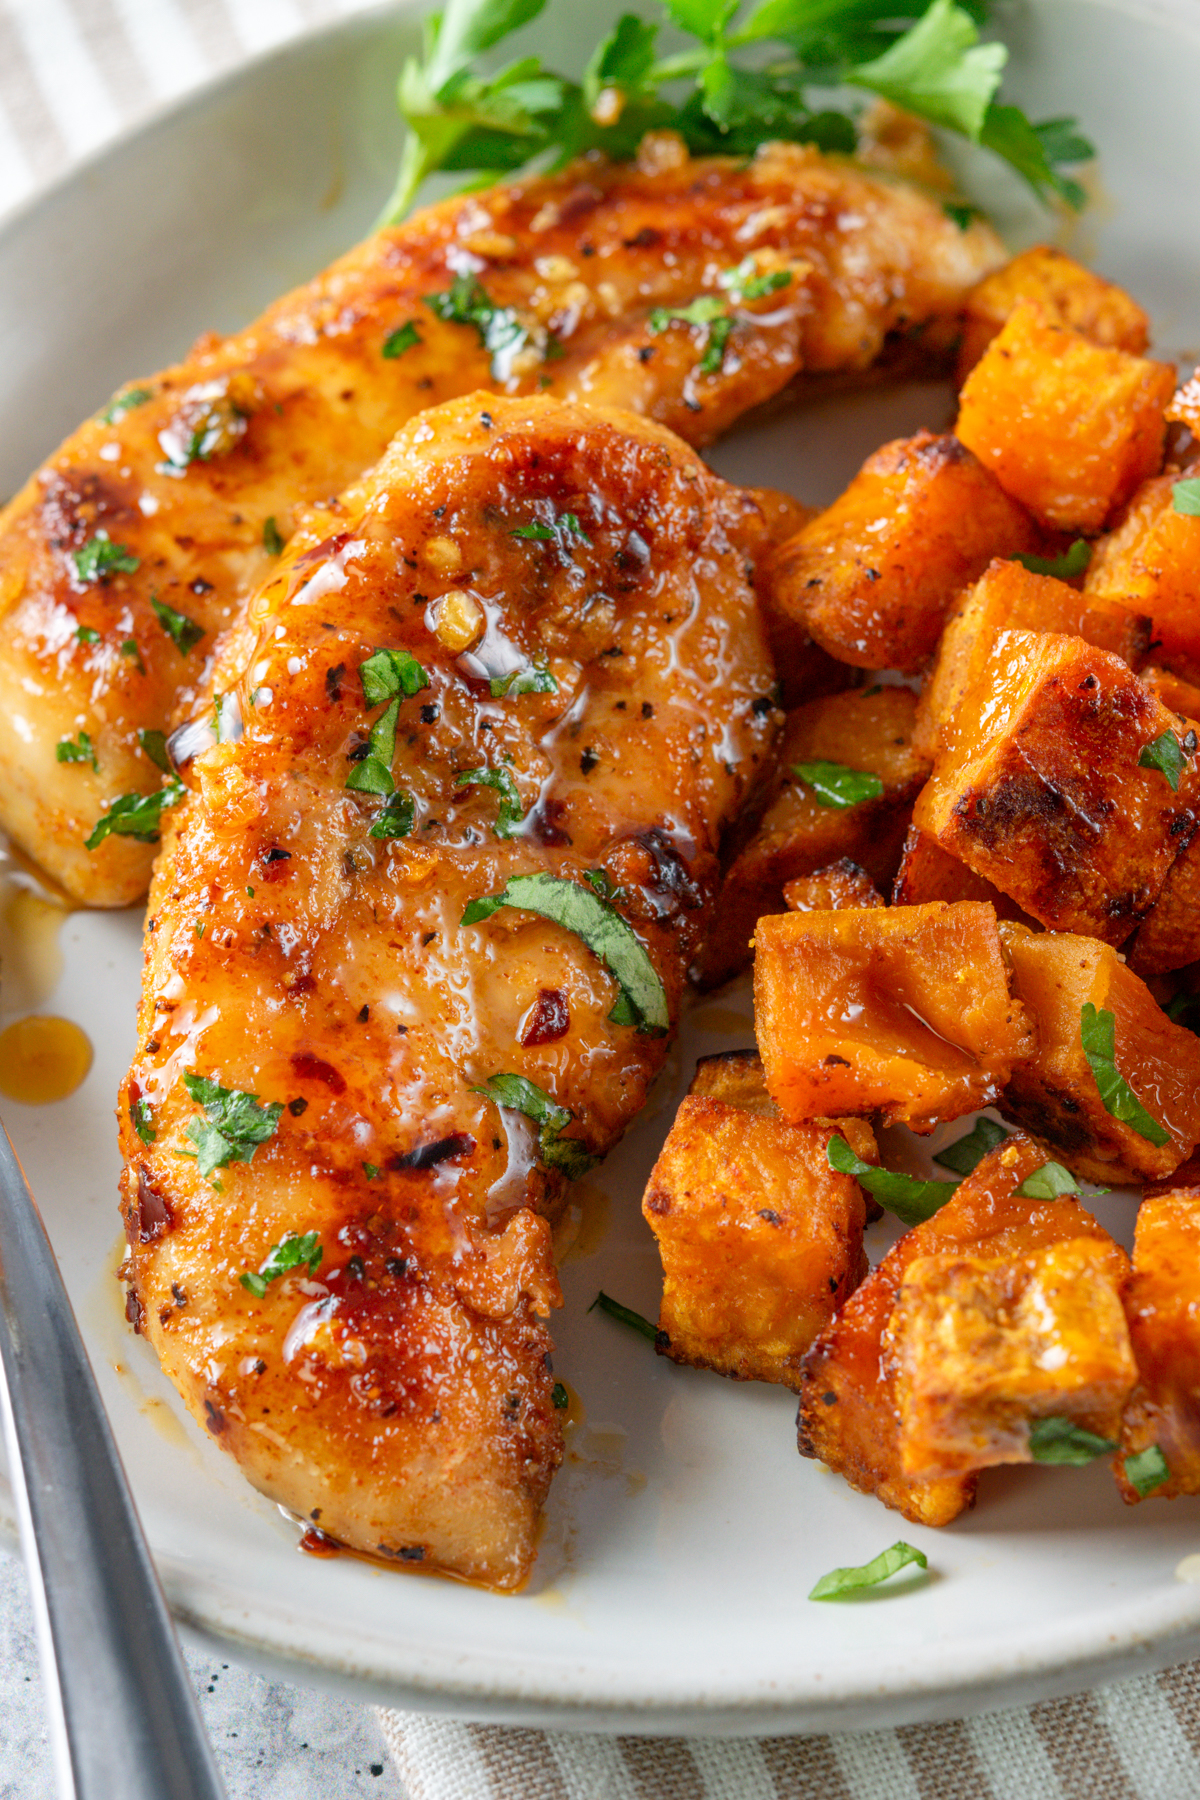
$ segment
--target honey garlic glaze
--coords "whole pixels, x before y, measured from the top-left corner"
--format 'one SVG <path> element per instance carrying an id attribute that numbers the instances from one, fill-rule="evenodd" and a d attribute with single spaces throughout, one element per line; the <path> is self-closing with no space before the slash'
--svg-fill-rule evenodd
<path id="1" fill-rule="evenodd" d="M 640 1107 L 670 1039 L 633 1023 L 610 968 L 573 928 L 512 905 L 465 925 L 466 908 L 522 874 L 556 877 L 620 914 L 648 956 L 670 1028 L 714 891 L 717 841 L 769 749 L 778 718 L 767 698 L 773 675 L 747 575 L 755 509 L 664 428 L 621 412 L 480 394 L 433 409 L 402 430 L 382 463 L 337 504 L 302 526 L 217 661 L 181 805 L 169 812 L 150 902 L 139 1047 L 121 1102 L 130 1310 L 194 1412 L 260 1488 L 341 1544 L 500 1587 L 519 1586 L 532 1566 L 540 1507 L 563 1450 L 544 1315 L 560 1301 L 549 1234 L 566 1182 L 546 1125 L 479 1092 L 495 1074 L 520 1074 L 572 1116 L 552 1128 L 579 1156 L 604 1154 Z M 205 1175 L 194 1156 L 206 1119 L 182 1078 L 198 1075 L 280 1109 L 263 1142 Z M 361 666 L 383 649 L 399 685 L 390 701 Z M 271 1248 L 300 1239 L 304 1256 L 275 1275 Z M 215 709 L 225 742 L 204 734 Z"/>

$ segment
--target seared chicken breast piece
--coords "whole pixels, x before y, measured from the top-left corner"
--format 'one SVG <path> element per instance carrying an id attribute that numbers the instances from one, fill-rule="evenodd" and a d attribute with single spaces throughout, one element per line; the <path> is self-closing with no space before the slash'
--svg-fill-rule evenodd
<path id="1" fill-rule="evenodd" d="M 83 904 L 128 905 L 144 893 L 154 852 L 154 822 L 128 804 L 103 839 L 87 841 L 113 800 L 154 789 L 161 733 L 194 702 L 215 644 L 246 595 L 266 579 L 302 508 L 326 501 L 378 460 L 396 430 L 421 409 L 482 387 L 621 405 L 669 425 L 694 444 L 706 444 L 740 415 L 804 378 L 865 370 L 899 342 L 948 359 L 966 291 L 1004 257 L 999 241 L 982 222 L 961 231 L 934 194 L 805 147 L 769 144 L 753 161 L 691 160 L 673 134 L 655 134 L 634 165 L 587 160 L 555 176 L 523 180 L 437 205 L 374 237 L 232 338 L 202 338 L 181 365 L 131 383 L 60 448 L 0 516 L 0 825 Z"/>
<path id="2" fill-rule="evenodd" d="M 356 1550 L 506 1588 L 521 1583 L 533 1562 L 539 1509 L 563 1450 L 544 1315 L 559 1301 L 548 1223 L 567 1181 L 620 1136 L 660 1067 L 715 886 L 717 840 L 770 749 L 772 669 L 739 537 L 746 503 L 663 426 L 610 410 L 481 393 L 435 408 L 403 428 L 382 462 L 329 512 L 309 513 L 218 659 L 198 723 L 183 735 L 186 788 L 168 810 L 149 906 L 138 1050 L 120 1103 L 129 1309 L 193 1412 L 261 1490 Z"/>

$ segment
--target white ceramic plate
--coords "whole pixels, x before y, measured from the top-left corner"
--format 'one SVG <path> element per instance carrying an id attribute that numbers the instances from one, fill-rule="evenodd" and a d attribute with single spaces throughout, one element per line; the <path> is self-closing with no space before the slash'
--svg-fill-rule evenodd
<path id="1" fill-rule="evenodd" d="M 656 1254 L 637 1207 L 645 1178 L 696 1054 L 751 1041 L 747 1000 L 728 994 L 696 1006 L 658 1098 L 596 1180 L 578 1250 L 564 1268 L 565 1311 L 555 1322 L 559 1371 L 579 1393 L 585 1413 L 554 1491 L 539 1568 L 527 1592 L 514 1598 L 297 1553 L 297 1534 L 196 1428 L 119 1312 L 113 1106 L 118 1079 L 133 1045 L 141 917 L 77 913 L 62 930 L 65 972 L 45 1007 L 80 1021 L 97 1047 L 94 1071 L 66 1104 L 4 1112 L 43 1205 L 173 1607 L 196 1632 L 263 1666 L 398 1703 L 502 1720 L 613 1729 L 756 1732 L 935 1718 L 1068 1690 L 1120 1672 L 1163 1665 L 1200 1649 L 1200 1589 L 1175 1579 L 1180 1559 L 1200 1549 L 1200 1511 L 1192 1501 L 1123 1508 L 1106 1470 L 1002 1470 L 985 1476 L 978 1510 L 941 1534 L 910 1526 L 796 1454 L 791 1396 L 674 1367 L 588 1305 L 600 1286 L 650 1314 L 657 1306 Z M 176 357 L 201 328 L 232 328 L 360 236 L 387 192 L 400 141 L 391 96 L 400 54 L 416 40 L 411 13 L 350 22 L 248 67 L 150 124 L 44 196 L 0 232 L 0 493 L 12 490 L 58 439 L 120 383 Z M 1193 126 L 1200 79 L 1200 15 L 1184 0 L 1176 17 L 1126 0 L 1044 0 L 1012 11 L 1013 89 L 1037 117 L 1076 110 L 1102 146 L 1098 201 L 1076 231 L 1075 246 L 1153 309 L 1162 351 L 1183 354 L 1200 339 L 1200 165 Z M 829 500 L 879 441 L 948 417 L 944 390 L 914 388 L 825 404 L 726 441 L 712 459 L 725 475 L 789 486 L 806 500 Z M 830 1566 L 864 1561 L 902 1533 L 929 1553 L 932 1577 L 840 1607 L 809 1605 L 807 1589 Z M 1019 241 L 1045 229 L 1008 182 L 988 174 L 998 210 Z M 1108 1221 L 1128 1238 L 1132 1203 L 1108 1200 Z M 572 49 L 539 23 L 539 47 L 569 63 Z M 3 1004 L 20 1005 L 10 962 Z"/>

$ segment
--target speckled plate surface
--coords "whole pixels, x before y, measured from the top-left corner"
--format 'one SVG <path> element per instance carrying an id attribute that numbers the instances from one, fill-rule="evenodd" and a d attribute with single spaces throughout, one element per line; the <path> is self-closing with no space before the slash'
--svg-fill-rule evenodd
<path id="1" fill-rule="evenodd" d="M 584 1192 L 555 1328 L 558 1370 L 581 1397 L 567 1463 L 555 1486 L 536 1577 L 517 1598 L 297 1553 L 297 1532 L 198 1431 L 119 1310 L 114 1097 L 133 1040 L 142 920 L 130 914 L 73 914 L 61 929 L 62 974 L 40 1007 L 79 1021 L 97 1048 L 93 1072 L 70 1101 L 40 1110 L 9 1104 L 4 1113 L 45 1211 L 173 1607 L 194 1631 L 267 1668 L 413 1707 L 516 1722 L 649 1731 L 772 1732 L 942 1717 L 1067 1690 L 1200 1651 L 1200 1588 L 1175 1578 L 1180 1560 L 1200 1549 L 1200 1507 L 1189 1501 L 1124 1509 L 1104 1468 L 997 1470 L 984 1478 L 979 1508 L 944 1533 L 901 1527 L 931 1557 L 931 1577 L 841 1608 L 808 1605 L 808 1587 L 829 1566 L 864 1561 L 900 1534 L 901 1521 L 796 1454 L 791 1396 L 677 1368 L 588 1306 L 600 1285 L 650 1314 L 657 1305 L 656 1254 L 637 1207 L 644 1181 L 696 1055 L 752 1041 L 748 996 L 739 989 L 696 1004 L 653 1104 Z M 152 122 L 48 192 L 0 233 L 0 492 L 11 492 L 54 443 L 123 380 L 172 360 L 201 328 L 231 329 L 363 234 L 389 188 L 401 133 L 391 105 L 395 70 L 417 36 L 412 11 L 354 20 L 249 66 Z M 1186 355 L 1200 340 L 1200 191 L 1195 95 L 1200 88 L 1200 8 L 1113 0 L 1042 0 L 1010 9 L 1014 91 L 1037 117 L 1076 111 L 1102 146 L 1096 201 L 1069 246 L 1130 287 L 1153 312 L 1161 353 Z M 883 439 L 948 419 L 949 394 L 928 386 L 833 401 L 729 438 L 712 457 L 721 473 L 826 501 Z M 1046 230 L 1002 175 L 983 170 L 983 191 L 1017 245 Z M 20 947 L 8 944 L 0 1004 L 21 1011 Z M 1116 1195 L 1101 1203 L 1106 1221 L 1128 1240 L 1134 1203 Z M 538 48 L 568 65 L 573 50 L 539 22 Z"/>

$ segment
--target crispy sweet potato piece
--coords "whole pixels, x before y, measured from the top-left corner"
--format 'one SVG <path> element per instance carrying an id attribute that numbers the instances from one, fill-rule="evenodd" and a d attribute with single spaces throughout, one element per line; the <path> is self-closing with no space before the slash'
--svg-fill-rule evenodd
<path id="1" fill-rule="evenodd" d="M 1196 571 L 1200 564 L 1200 518 L 1175 511 L 1172 492 L 1179 476 L 1168 474 L 1143 482 L 1113 530 L 1097 542 L 1085 579 L 1084 591 L 1091 605 L 1148 614 L 1152 621 L 1152 652 L 1156 661 L 1169 665 L 1191 681 L 1200 682 L 1200 611 L 1196 604 Z"/>
<path id="2" fill-rule="evenodd" d="M 1013 919 L 1023 923 L 1033 924 L 1010 897 L 942 848 L 932 836 L 913 824 L 907 833 L 904 850 L 892 889 L 891 904 L 896 907 L 922 905 L 934 901 L 956 902 L 965 900 L 984 901 L 992 905 L 999 919 Z"/>
<path id="3" fill-rule="evenodd" d="M 1111 948 L 1093 939 L 1067 934 L 1033 934 L 1007 923 L 1000 929 L 1019 995 L 1037 1027 L 1037 1052 L 1015 1068 L 999 1104 L 1003 1114 L 1050 1144 L 1076 1175 L 1110 1185 L 1167 1177 L 1200 1141 L 1200 1037 L 1168 1020 L 1144 984 Z M 1148 1112 L 1169 1134 L 1169 1143 L 1155 1146 L 1129 1123 L 1107 1112 L 1081 1040 L 1081 1010 L 1086 1003 L 1114 1015 L 1114 1064 Z"/>
<path id="4" fill-rule="evenodd" d="M 1018 562 L 994 560 L 977 583 L 962 596 L 947 623 L 919 702 L 914 738 L 921 752 L 931 758 L 954 742 L 954 713 L 994 650 L 999 632 L 1009 629 L 1080 637 L 1097 647 L 1111 652 L 1134 668 L 1146 653 L 1150 636 L 1150 620 L 1112 608 L 1093 609 L 1076 588 L 1057 579 L 1031 573 Z"/>
<path id="5" fill-rule="evenodd" d="M 758 1058 L 752 1055 L 705 1060 L 676 1116 L 645 1191 L 642 1210 L 658 1241 L 665 1279 L 659 1327 L 669 1338 L 660 1351 L 674 1360 L 734 1377 L 797 1385 L 799 1358 L 867 1270 L 863 1250 L 864 1198 L 856 1180 L 830 1168 L 826 1146 L 836 1130 L 865 1160 L 877 1159 L 873 1133 L 861 1120 L 836 1120 L 795 1127 L 782 1121 L 767 1092 Z"/>
<path id="6" fill-rule="evenodd" d="M 954 594 L 980 575 L 992 557 L 1040 549 L 1040 536 L 1031 518 L 952 436 L 924 433 L 885 445 L 869 459 L 841 497 L 780 548 L 766 577 L 771 609 L 793 619 L 839 660 L 862 667 L 918 671 L 932 654 Z"/>
<path id="7" fill-rule="evenodd" d="M 1011 896 L 1028 913 L 1052 929 L 1085 932 L 1121 944 L 1158 897 L 1173 861 L 1197 830 L 1186 792 L 1174 793 L 1158 768 L 1139 766 L 1141 751 L 1178 721 L 1144 689 L 1121 659 L 1072 637 L 1005 631 L 957 707 L 953 747 L 940 753 L 914 810 L 914 822 L 947 850 Z"/>
<path id="8" fill-rule="evenodd" d="M 1132 1272 L 1125 1289 L 1125 1304 L 1139 1380 L 1124 1414 L 1115 1471 L 1119 1490 L 1128 1505 L 1149 1497 L 1165 1499 L 1200 1491 L 1200 1167 L 1193 1162 L 1194 1180 L 1182 1167 L 1166 1192 L 1148 1192 L 1139 1210 L 1135 1231 Z M 1167 1478 L 1143 1494 L 1130 1478 L 1125 1460 L 1144 1453 L 1156 1446 L 1166 1463 Z"/>
<path id="9" fill-rule="evenodd" d="M 891 1372 L 899 1422 L 901 1465 L 907 1476 L 944 1477 L 1002 1463 L 1031 1461 L 1030 1426 L 1035 1420 L 1058 1416 L 1114 1442 L 1136 1373 L 1120 1291 L 1129 1260 L 1117 1243 L 1092 1236 L 1043 1246 L 1005 1263 L 954 1253 L 917 1258 L 905 1270 L 884 1337 L 884 1360 Z"/>
<path id="10" fill-rule="evenodd" d="M 900 1121 L 919 1131 L 991 1103 L 1008 1080 L 1014 1064 L 1034 1050 L 1024 1010 L 1011 994 L 994 912 L 986 903 L 965 902 L 850 912 L 792 913 L 759 921 L 755 965 L 756 1024 L 768 1087 L 785 1117 L 798 1123 L 814 1117 L 881 1110 L 888 1122 Z"/>
<path id="11" fill-rule="evenodd" d="M 885 901 L 864 869 L 850 858 L 843 858 L 809 875 L 796 878 L 786 884 L 783 891 L 785 903 L 789 911 L 809 912 L 884 906 Z"/>
<path id="12" fill-rule="evenodd" d="M 1040 245 L 1026 251 L 984 279 L 968 295 L 964 311 L 964 329 L 957 367 L 957 380 L 961 385 L 1019 302 L 1029 300 L 1039 304 L 1047 318 L 1074 331 L 1096 345 L 1142 356 L 1150 341 L 1148 316 L 1124 290 L 1102 278 L 1054 247 Z"/>
<path id="13" fill-rule="evenodd" d="M 915 756 L 909 747 L 916 699 L 907 689 L 891 686 L 872 693 L 845 693 L 812 702 L 789 715 L 780 744 L 778 769 L 757 829 L 735 857 L 723 881 L 714 922 L 697 970 L 703 986 L 712 987 L 726 981 L 749 961 L 751 936 L 760 915 L 784 911 L 784 883 L 848 856 L 862 865 L 878 886 L 889 885 L 899 858 L 912 802 L 928 772 L 929 762 Z M 810 786 L 795 775 L 795 764 L 825 761 L 877 775 L 883 783 L 883 795 L 847 806 L 821 804 Z"/>
<path id="14" fill-rule="evenodd" d="M 858 1490 L 874 1494 L 913 1522 L 943 1526 L 973 1502 L 976 1483 L 973 1473 L 926 1480 L 906 1473 L 902 1465 L 892 1374 L 882 1355 L 884 1335 L 904 1273 L 918 1258 L 941 1255 L 970 1256 L 1002 1264 L 1032 1254 L 1045 1245 L 1104 1234 L 1094 1219 L 1073 1199 L 1038 1201 L 1016 1196 L 1016 1188 L 1046 1161 L 1045 1151 L 1019 1133 L 985 1157 L 932 1218 L 905 1234 L 865 1279 L 840 1312 L 820 1334 L 802 1362 L 798 1432 L 800 1453 L 821 1459 Z"/>
<path id="15" fill-rule="evenodd" d="M 1095 535 L 1147 477 L 1156 474 L 1161 464 L 1165 434 L 1164 410 L 1174 391 L 1173 367 L 1093 344 L 1079 333 L 1054 324 L 1038 304 L 1024 300 L 1015 307 L 962 388 L 956 434 L 1006 490 L 1048 526 Z"/>

